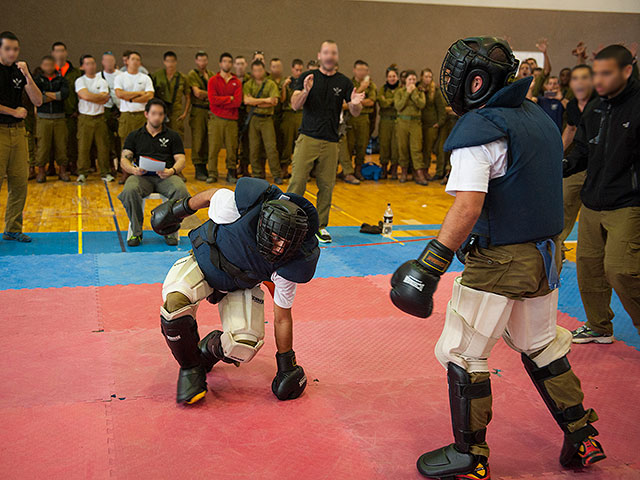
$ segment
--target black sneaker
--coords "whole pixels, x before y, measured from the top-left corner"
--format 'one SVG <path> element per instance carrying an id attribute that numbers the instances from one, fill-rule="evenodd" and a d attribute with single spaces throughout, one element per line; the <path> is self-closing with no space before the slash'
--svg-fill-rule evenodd
<path id="1" fill-rule="evenodd" d="M 230 184 L 234 184 L 237 183 L 237 173 L 235 169 L 229 169 L 226 178 L 226 182 Z"/>
<path id="2" fill-rule="evenodd" d="M 321 243 L 330 243 L 332 242 L 332 238 L 327 229 L 325 228 L 321 228 L 316 234 L 317 240 Z"/>
<path id="3" fill-rule="evenodd" d="M 206 179 L 206 183 L 215 183 L 218 181 L 218 177 L 217 175 L 209 174 L 209 175 Z"/>
<path id="4" fill-rule="evenodd" d="M 581 344 L 595 342 L 595 343 L 608 344 L 613 343 L 613 335 L 601 334 L 593 330 L 585 325 L 584 325 L 571 332 L 572 334 L 572 342 Z"/>
<path id="5" fill-rule="evenodd" d="M 196 164 L 195 167 L 195 179 L 201 181 L 206 181 L 208 177 L 208 175 L 207 168 L 205 164 Z"/>
<path id="6" fill-rule="evenodd" d="M 173 234 L 171 235 L 167 235 L 164 237 L 165 241 L 166 244 L 170 246 L 177 246 L 179 243 L 179 238 L 177 234 Z"/>
<path id="7" fill-rule="evenodd" d="M 29 236 L 23 233 L 19 232 L 4 232 L 3 235 L 3 239 L 5 240 L 16 241 L 23 243 L 29 243 L 33 240 Z"/>
<path id="8" fill-rule="evenodd" d="M 131 236 L 127 241 L 127 245 L 131 247 L 135 247 L 140 245 L 142 241 L 142 236 Z"/>

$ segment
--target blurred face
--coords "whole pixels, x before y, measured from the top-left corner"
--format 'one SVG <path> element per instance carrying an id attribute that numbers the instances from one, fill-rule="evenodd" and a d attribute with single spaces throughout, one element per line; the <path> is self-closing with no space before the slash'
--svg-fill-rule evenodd
<path id="1" fill-rule="evenodd" d="M 124 66 L 127 66 L 128 64 L 128 56 L 122 56 L 122 61 Z"/>
<path id="2" fill-rule="evenodd" d="M 275 61 L 270 63 L 270 72 L 272 76 L 276 78 L 280 78 L 282 75 L 283 70 L 283 66 L 281 61 Z"/>
<path id="3" fill-rule="evenodd" d="M 538 67 L 537 62 L 535 59 L 531 58 L 527 60 L 526 59 L 526 63 L 528 63 L 531 69 L 532 70 Z"/>
<path id="4" fill-rule="evenodd" d="M 559 82 L 557 78 L 550 78 L 545 82 L 544 87 L 545 91 L 550 91 L 555 92 L 559 91 L 560 87 Z"/>
<path id="5" fill-rule="evenodd" d="M 532 75 L 536 78 L 538 78 L 543 73 L 541 69 L 537 69 L 537 68 L 532 71 Z"/>
<path id="6" fill-rule="evenodd" d="M 199 70 L 204 71 L 208 66 L 208 56 L 204 55 L 201 55 L 196 57 L 195 62 L 196 65 Z"/>
<path id="7" fill-rule="evenodd" d="M 417 81 L 417 76 L 413 74 L 411 74 L 407 76 L 405 82 L 407 86 L 410 85 L 415 85 Z"/>
<path id="8" fill-rule="evenodd" d="M 88 57 L 83 60 L 82 67 L 84 71 L 88 76 L 93 77 L 96 73 L 97 69 L 97 65 L 95 59 L 90 57 Z"/>
<path id="9" fill-rule="evenodd" d="M 149 125 L 155 129 L 159 128 L 163 125 L 165 115 L 164 110 L 161 105 L 152 105 L 147 113 L 145 111 L 145 116 Z"/>
<path id="10" fill-rule="evenodd" d="M 568 86 L 571 79 L 571 70 L 569 69 L 564 69 L 560 72 L 559 77 L 559 81 L 561 86 Z"/>
<path id="11" fill-rule="evenodd" d="M 236 58 L 234 62 L 234 69 L 236 73 L 236 75 L 241 76 L 245 75 L 247 63 L 245 59 L 243 58 Z"/>
<path id="12" fill-rule="evenodd" d="M 399 80 L 399 78 L 397 72 L 393 70 L 390 70 L 387 74 L 386 79 L 388 84 L 391 85 L 395 85 Z"/>
<path id="13" fill-rule="evenodd" d="M 272 243 L 272 247 L 271 252 L 275 255 L 279 256 L 284 254 L 289 244 L 289 242 L 275 233 L 276 232 L 271 232 Z"/>
<path id="14" fill-rule="evenodd" d="M 298 65 L 294 65 L 291 69 L 291 74 L 293 78 L 298 78 L 301 74 L 303 70 L 303 65 L 297 64 Z"/>
<path id="15" fill-rule="evenodd" d="M 593 67 L 593 82 L 596 92 L 601 96 L 609 96 L 615 94 L 625 86 L 631 74 L 632 68 L 631 64 L 621 69 L 615 59 L 601 59 L 599 60 L 594 60 Z"/>
<path id="16" fill-rule="evenodd" d="M 58 65 L 63 65 L 66 63 L 68 55 L 67 52 L 66 48 L 64 46 L 58 45 L 53 48 L 52 51 L 51 55 L 54 57 L 55 61 Z"/>
<path id="17" fill-rule="evenodd" d="M 524 78 L 532 75 L 532 71 L 531 67 L 528 63 L 524 62 L 520 65 L 519 69 L 519 73 L 518 74 L 520 78 Z"/>
<path id="18" fill-rule="evenodd" d="M 102 67 L 105 71 L 110 72 L 114 70 L 116 65 L 116 61 L 114 55 L 104 54 L 102 57 Z"/>
<path id="19" fill-rule="evenodd" d="M 175 71 L 177 67 L 177 58 L 172 56 L 167 56 L 163 61 L 164 66 L 167 71 Z"/>
<path id="20" fill-rule="evenodd" d="M 369 67 L 365 65 L 359 64 L 354 67 L 354 77 L 359 81 L 363 81 L 365 78 L 369 73 Z"/>
<path id="21" fill-rule="evenodd" d="M 11 65 L 16 62 L 20 51 L 19 42 L 16 40 L 7 39 L 3 39 L 0 48 L 0 59 L 4 65 Z"/>
<path id="22" fill-rule="evenodd" d="M 332 71 L 336 69 L 338 64 L 338 48 L 336 44 L 328 42 L 324 42 L 321 46 L 320 52 L 318 54 L 318 60 L 322 69 L 326 71 Z"/>
<path id="23" fill-rule="evenodd" d="M 265 58 L 263 53 L 254 53 L 253 57 L 252 58 L 252 62 L 256 60 L 259 60 L 265 63 Z"/>
<path id="24" fill-rule="evenodd" d="M 401 85 L 406 85 L 406 79 L 407 77 L 406 72 L 401 72 L 400 77 L 399 75 Z"/>
<path id="25" fill-rule="evenodd" d="M 46 76 L 51 76 L 55 71 L 55 63 L 53 60 L 47 59 L 43 59 L 40 65 L 40 67 L 43 72 Z"/>
<path id="26" fill-rule="evenodd" d="M 231 58 L 229 57 L 223 57 L 221 60 L 219 65 L 222 72 L 229 73 L 232 67 L 233 63 Z"/>
<path id="27" fill-rule="evenodd" d="M 573 71 L 571 74 L 570 86 L 575 95 L 578 100 L 584 100 L 590 98 L 593 88 L 593 81 L 591 72 L 585 68 L 580 68 Z"/>
<path id="28" fill-rule="evenodd" d="M 257 80 L 262 80 L 265 76 L 265 69 L 263 66 L 259 65 L 255 65 L 253 66 L 252 67 L 252 76 Z"/>
<path id="29" fill-rule="evenodd" d="M 433 75 L 432 72 L 426 71 L 422 74 L 422 83 L 425 85 L 430 85 L 433 79 Z"/>
<path id="30" fill-rule="evenodd" d="M 133 53 L 129 55 L 129 57 L 127 67 L 128 71 L 132 73 L 137 73 L 141 64 L 141 60 L 140 56 L 134 53 Z"/>

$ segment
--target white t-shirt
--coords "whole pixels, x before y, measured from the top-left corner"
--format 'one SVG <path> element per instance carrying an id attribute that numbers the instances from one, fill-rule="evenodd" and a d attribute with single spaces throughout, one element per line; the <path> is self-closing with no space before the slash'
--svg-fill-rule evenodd
<path id="1" fill-rule="evenodd" d="M 106 108 L 110 108 L 114 106 L 114 105 L 119 108 L 120 104 L 120 100 L 115 94 L 115 90 L 114 86 L 115 78 L 122 73 L 120 70 L 114 70 L 114 72 L 110 73 L 103 71 L 98 74 L 107 81 L 110 91 L 110 99 L 105 105 Z"/>
<path id="2" fill-rule="evenodd" d="M 143 91 L 144 92 L 155 92 L 151 78 L 147 75 L 140 72 L 134 75 L 127 72 L 124 72 L 116 77 L 114 83 L 114 89 L 120 89 L 127 92 Z M 120 112 L 139 112 L 144 111 L 146 104 L 127 101 L 121 99 L 120 106 Z"/>
<path id="3" fill-rule="evenodd" d="M 488 192 L 488 185 L 490 180 L 504 176 L 507 170 L 508 154 L 507 138 L 502 138 L 484 145 L 456 149 L 452 151 L 450 160 L 451 164 L 451 170 L 445 191 L 449 194 L 455 196 L 457 191 L 465 191 Z"/>
<path id="4" fill-rule="evenodd" d="M 237 207 L 233 190 L 226 189 L 220 189 L 215 192 L 210 201 L 210 205 L 208 211 L 209 218 L 218 224 L 225 224 L 232 223 L 241 217 Z M 295 297 L 297 285 L 296 283 L 286 279 L 274 272 L 271 277 L 271 279 L 275 286 L 274 295 L 274 303 L 282 308 L 291 308 Z"/>
<path id="5" fill-rule="evenodd" d="M 97 75 L 90 79 L 86 74 L 75 80 L 75 89 L 76 93 L 86 88 L 91 93 L 96 94 L 109 92 L 108 83 L 101 76 Z M 105 105 L 85 100 L 78 98 L 78 110 L 80 114 L 93 116 L 103 114 L 104 112 Z"/>

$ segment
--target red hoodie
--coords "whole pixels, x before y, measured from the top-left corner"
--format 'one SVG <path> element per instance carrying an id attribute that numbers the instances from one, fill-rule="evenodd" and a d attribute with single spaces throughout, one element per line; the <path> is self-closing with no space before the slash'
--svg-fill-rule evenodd
<path id="1" fill-rule="evenodd" d="M 243 98 L 242 91 L 242 82 L 233 74 L 227 83 L 219 73 L 209 79 L 208 86 L 208 95 L 211 112 L 215 115 L 222 118 L 233 120 L 238 120 L 238 108 L 241 106 Z"/>

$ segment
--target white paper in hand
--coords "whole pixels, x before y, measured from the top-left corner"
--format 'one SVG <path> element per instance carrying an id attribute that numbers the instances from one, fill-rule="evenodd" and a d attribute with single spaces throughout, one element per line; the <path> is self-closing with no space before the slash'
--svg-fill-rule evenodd
<path id="1" fill-rule="evenodd" d="M 138 167 L 146 171 L 153 172 L 158 172 L 164 170 L 166 166 L 166 162 L 157 160 L 150 157 L 140 156 L 138 163 Z"/>

